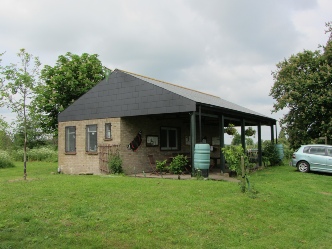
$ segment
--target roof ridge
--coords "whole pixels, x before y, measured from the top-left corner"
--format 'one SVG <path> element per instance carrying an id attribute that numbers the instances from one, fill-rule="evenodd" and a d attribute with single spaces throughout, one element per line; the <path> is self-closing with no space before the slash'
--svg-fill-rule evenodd
<path id="1" fill-rule="evenodd" d="M 221 99 L 220 98 L 220 97 L 207 93 L 202 92 L 197 90 L 185 87 L 171 83 L 164 81 L 153 78 L 138 74 L 123 70 L 119 69 L 117 70 L 134 75 L 145 78 L 159 82 L 163 83 L 177 87 L 178 87 L 188 90 L 196 92 L 207 95 L 217 98 Z"/>

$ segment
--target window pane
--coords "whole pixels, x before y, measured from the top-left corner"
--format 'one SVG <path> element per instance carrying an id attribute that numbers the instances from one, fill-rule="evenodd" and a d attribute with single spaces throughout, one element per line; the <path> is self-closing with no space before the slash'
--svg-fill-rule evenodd
<path id="1" fill-rule="evenodd" d="M 168 133 L 169 137 L 168 135 L 169 141 L 169 147 L 172 148 L 176 148 L 177 146 L 176 130 L 169 130 Z"/>
<path id="2" fill-rule="evenodd" d="M 167 130 L 163 129 L 161 131 L 160 137 L 160 141 L 161 147 L 167 147 Z"/>
<path id="3" fill-rule="evenodd" d="M 87 139 L 86 143 L 87 147 L 86 149 L 87 151 L 91 151 L 93 152 L 97 151 L 97 125 L 88 125 L 87 128 L 87 135 L 86 139 Z"/>
<path id="4" fill-rule="evenodd" d="M 68 152 L 75 152 L 76 150 L 76 127 L 66 127 L 65 130 L 65 151 Z"/>
<path id="5" fill-rule="evenodd" d="M 177 150 L 178 148 L 178 130 L 177 128 L 163 127 L 162 127 L 160 131 L 160 142 L 161 150 Z"/>
<path id="6" fill-rule="evenodd" d="M 106 139 L 110 139 L 111 137 L 111 123 L 106 123 L 105 126 L 105 137 Z"/>

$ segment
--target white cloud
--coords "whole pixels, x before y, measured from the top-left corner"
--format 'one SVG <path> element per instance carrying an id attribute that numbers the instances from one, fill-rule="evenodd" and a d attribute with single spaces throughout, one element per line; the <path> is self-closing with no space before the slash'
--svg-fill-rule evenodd
<path id="1" fill-rule="evenodd" d="M 6 51 L 7 61 L 16 61 L 15 55 L 20 48 L 26 48 L 28 52 L 40 57 L 41 63 L 53 65 L 59 56 L 69 52 L 80 54 L 85 53 L 98 54 L 104 65 L 113 68 L 118 68 L 189 87 L 216 95 L 269 116 L 280 118 L 281 114 L 271 114 L 273 99 L 268 96 L 273 83 L 271 71 L 275 70 L 275 64 L 293 54 L 306 49 L 315 50 L 319 44 L 325 44 L 328 36 L 324 34 L 325 22 L 330 21 L 332 2 L 328 0 L 254 0 L 250 1 L 236 0 L 208 0 L 178 0 L 160 1 L 148 0 L 136 1 L 130 0 L 96 1 L 60 0 L 56 1 L 34 0 L 27 1 L 19 0 L 0 0 L 0 30 L 1 34 L 0 52 Z"/>

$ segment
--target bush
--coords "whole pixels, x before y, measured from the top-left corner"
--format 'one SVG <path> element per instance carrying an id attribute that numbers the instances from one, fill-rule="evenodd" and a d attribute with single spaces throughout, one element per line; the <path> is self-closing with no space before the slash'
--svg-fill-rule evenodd
<path id="1" fill-rule="evenodd" d="M 172 162 L 170 164 L 169 169 L 172 173 L 180 175 L 181 174 L 185 171 L 185 167 L 188 163 L 187 157 L 183 155 L 177 155 L 177 156 L 173 158 Z"/>
<path id="2" fill-rule="evenodd" d="M 122 164 L 122 160 L 120 156 L 118 151 L 114 152 L 116 153 L 111 153 L 109 156 L 109 160 L 108 165 L 110 173 L 116 174 L 120 174 L 123 173 Z"/>
<path id="3" fill-rule="evenodd" d="M 53 162 L 57 162 L 58 158 L 58 152 L 53 149 L 49 147 L 39 147 L 41 148 L 36 148 L 29 150 L 27 154 L 28 160 L 29 161 L 40 161 Z"/>
<path id="4" fill-rule="evenodd" d="M 263 155 L 270 164 L 270 166 L 273 166 L 280 165 L 281 161 L 278 151 L 274 143 L 269 141 L 270 142 L 267 142 L 264 149 L 263 150 Z"/>
<path id="5" fill-rule="evenodd" d="M 0 150 L 0 168 L 5 168 L 14 167 L 13 161 L 12 163 L 9 153 L 8 155 L 8 152 Z"/>
<path id="6" fill-rule="evenodd" d="M 58 160 L 58 152 L 54 149 L 51 147 L 46 146 L 44 147 L 37 148 L 31 149 L 27 149 L 27 161 L 40 161 L 53 162 L 57 162 Z M 23 162 L 24 160 L 24 153 L 23 149 L 19 149 L 11 152 L 11 157 L 12 157 L 14 161 L 19 161 Z"/>
<path id="7" fill-rule="evenodd" d="M 228 164 L 228 168 L 232 171 L 236 172 L 238 176 L 242 174 L 241 163 L 241 159 L 242 155 L 245 161 L 245 165 L 248 165 L 249 163 L 247 155 L 244 152 L 242 145 L 230 145 L 223 148 L 222 149 L 222 153 L 223 153 Z"/>

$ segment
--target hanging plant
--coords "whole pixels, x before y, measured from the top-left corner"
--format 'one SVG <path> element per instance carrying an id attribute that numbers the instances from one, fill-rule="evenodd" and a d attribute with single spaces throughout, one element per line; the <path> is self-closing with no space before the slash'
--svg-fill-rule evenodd
<path id="1" fill-rule="evenodd" d="M 245 135 L 248 136 L 254 136 L 256 132 L 256 131 L 251 128 L 253 127 L 249 127 L 249 128 L 245 130 Z"/>
<path id="2" fill-rule="evenodd" d="M 229 126 L 225 128 L 224 132 L 228 134 L 229 135 L 234 135 L 238 132 L 237 131 L 234 127 L 234 124 L 229 123 L 231 124 L 227 125 Z"/>

